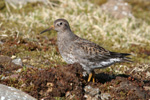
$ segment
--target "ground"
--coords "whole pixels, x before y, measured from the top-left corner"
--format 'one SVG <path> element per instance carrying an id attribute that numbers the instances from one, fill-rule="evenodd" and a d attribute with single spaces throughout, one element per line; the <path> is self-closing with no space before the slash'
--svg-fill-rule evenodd
<path id="1" fill-rule="evenodd" d="M 47 6 L 41 3 L 36 3 L 28 4 L 24 7 L 16 8 L 5 3 L 1 1 L 0 12 L 0 57 L 0 71 L 1 77 L 0 83 L 12 86 L 26 92 L 32 96 L 38 99 L 44 98 L 49 99 L 55 97 L 55 99 L 66 99 L 66 93 L 71 93 L 75 99 L 83 99 L 84 93 L 85 95 L 84 88 L 86 85 L 90 85 L 96 87 L 100 89 L 101 93 L 108 93 L 111 95 L 111 99 L 118 99 L 122 100 L 129 99 L 133 100 L 142 99 L 144 100 L 150 98 L 150 44 L 150 39 L 149 32 L 150 32 L 149 7 L 150 3 L 145 1 L 144 0 L 142 4 L 140 0 L 132 0 L 133 2 L 127 0 L 132 7 L 134 18 L 130 18 L 116 19 L 110 16 L 106 13 L 102 12 L 98 4 L 106 2 L 96 3 L 92 1 L 90 2 L 79 0 L 61 0 L 58 2 L 51 2 Z M 112 65 L 111 67 L 104 69 L 99 69 L 95 70 L 96 74 L 96 83 L 89 82 L 91 83 L 86 83 L 87 77 L 82 76 L 82 70 L 81 66 L 77 64 L 69 65 L 66 64 L 60 55 L 56 44 L 57 36 L 55 31 L 48 32 L 44 34 L 38 34 L 42 31 L 52 25 L 54 20 L 58 18 L 64 18 L 68 20 L 74 33 L 84 38 L 94 42 L 98 44 L 111 51 L 120 52 L 131 53 L 131 56 L 133 63 L 123 63 Z M 22 58 L 23 66 L 16 65 L 10 61 L 17 58 Z"/>

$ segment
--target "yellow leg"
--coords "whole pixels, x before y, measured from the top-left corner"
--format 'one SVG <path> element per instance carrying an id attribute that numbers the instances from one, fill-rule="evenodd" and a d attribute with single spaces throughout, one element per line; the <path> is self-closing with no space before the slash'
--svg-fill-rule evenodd
<path id="1" fill-rule="evenodd" d="M 88 79 L 88 83 L 90 81 L 92 77 L 92 73 L 90 73 Z"/>
<path id="2" fill-rule="evenodd" d="M 93 83 L 95 83 L 95 72 L 93 72 Z"/>

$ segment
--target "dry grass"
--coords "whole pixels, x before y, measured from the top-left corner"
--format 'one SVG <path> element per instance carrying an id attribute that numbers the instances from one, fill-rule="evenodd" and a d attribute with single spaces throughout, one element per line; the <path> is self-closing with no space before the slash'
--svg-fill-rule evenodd
<path id="1" fill-rule="evenodd" d="M 101 10 L 99 7 L 89 2 L 83 2 L 79 0 L 60 0 L 60 5 L 56 4 L 56 6 L 54 7 L 50 7 L 42 5 L 38 5 L 38 9 L 32 10 L 34 11 L 27 13 L 29 14 L 25 14 L 25 12 L 22 12 L 18 14 L 9 12 L 4 13 L 0 13 L 0 17 L 1 17 L 3 21 L 9 21 L 9 24 L 13 23 L 13 22 L 18 24 L 16 25 L 20 25 L 20 27 L 12 27 L 8 30 L 15 31 L 25 34 L 24 37 L 30 37 L 30 35 L 39 33 L 37 32 L 35 28 L 39 28 L 41 27 L 43 29 L 48 27 L 52 24 L 55 19 L 59 18 L 63 18 L 67 19 L 70 23 L 74 32 L 80 36 L 91 40 L 99 43 L 102 39 L 108 40 L 113 42 L 116 44 L 112 47 L 129 47 L 130 44 L 139 44 L 150 43 L 150 36 L 149 38 L 150 27 L 147 23 L 139 19 L 134 18 L 128 19 L 128 18 L 117 20 L 119 19 L 113 19 L 103 12 Z M 1 27 L 3 24 L 3 22 L 1 22 Z M 1 33 L 5 35 L 5 32 Z M 31 30 L 35 30 L 36 31 L 31 31 Z"/>

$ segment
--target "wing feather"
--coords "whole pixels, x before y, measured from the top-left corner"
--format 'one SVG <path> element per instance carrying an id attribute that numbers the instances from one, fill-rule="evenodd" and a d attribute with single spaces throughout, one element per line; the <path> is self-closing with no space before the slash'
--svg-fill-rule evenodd
<path id="1" fill-rule="evenodd" d="M 125 61 L 130 61 L 127 56 L 131 54 L 125 53 L 121 53 L 111 52 L 96 44 L 87 40 L 81 38 L 77 38 L 79 39 L 74 42 L 76 44 L 74 45 L 73 46 L 74 50 L 74 54 L 83 59 L 86 59 L 92 62 L 99 62 L 111 59 L 112 58 L 119 58 Z"/>

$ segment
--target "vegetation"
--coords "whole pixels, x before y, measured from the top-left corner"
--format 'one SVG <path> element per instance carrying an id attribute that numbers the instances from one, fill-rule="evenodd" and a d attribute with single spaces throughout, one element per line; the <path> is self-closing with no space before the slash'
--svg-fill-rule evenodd
<path id="1" fill-rule="evenodd" d="M 100 0 L 89 1 L 75 0 L 61 0 L 49 2 L 49 4 L 45 5 L 41 3 L 31 3 L 24 6 L 19 7 L 15 6 L 11 6 L 3 1 L 0 1 L 0 41 L 4 43 L 0 50 L 0 54 L 10 56 L 10 57 L 15 56 L 15 58 L 21 58 L 25 66 L 23 67 L 25 71 L 26 65 L 28 65 L 40 68 L 47 67 L 57 67 L 57 65 L 62 65 L 66 64 L 60 55 L 57 48 L 56 43 L 57 39 L 57 35 L 55 31 L 48 32 L 41 35 L 40 32 L 47 28 L 51 26 L 56 19 L 61 18 L 65 18 L 70 22 L 71 28 L 75 34 L 79 36 L 94 42 L 98 44 L 111 51 L 126 53 L 131 53 L 132 55 L 131 57 L 134 63 L 123 63 L 122 65 L 118 64 L 114 65 L 111 67 L 104 69 L 97 70 L 97 72 L 109 72 L 123 74 L 123 73 L 130 74 L 134 72 L 142 73 L 142 72 L 147 70 L 149 66 L 150 56 L 150 13 L 149 9 L 150 3 L 141 3 L 140 0 L 127 0 L 132 6 L 134 18 L 129 18 L 117 19 L 110 17 L 107 13 L 103 12 L 99 6 L 100 5 L 106 2 L 106 0 L 102 0 L 102 2 L 96 3 Z M 124 95 L 122 92 L 119 94 Z"/>

